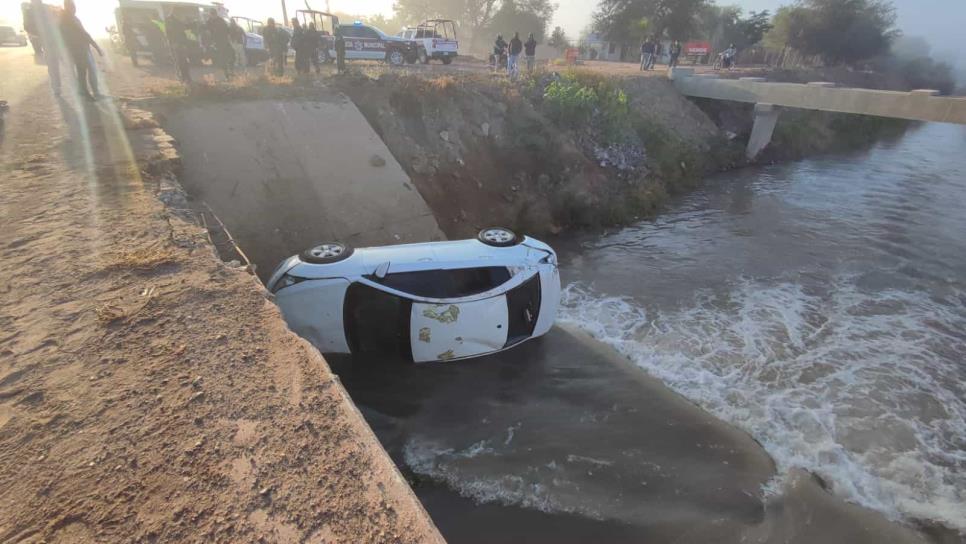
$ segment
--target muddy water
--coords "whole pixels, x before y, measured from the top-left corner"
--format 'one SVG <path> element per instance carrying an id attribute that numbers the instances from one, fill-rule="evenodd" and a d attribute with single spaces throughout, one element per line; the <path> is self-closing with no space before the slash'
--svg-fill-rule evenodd
<path id="1" fill-rule="evenodd" d="M 753 435 L 777 462 L 779 476 L 794 467 L 809 469 L 827 481 L 835 494 L 895 518 L 926 519 L 966 531 L 966 207 L 966 128 L 949 125 L 925 125 L 896 142 L 881 145 L 867 153 L 736 172 L 713 179 L 658 220 L 573 244 L 563 264 L 569 285 L 562 319 L 582 327 L 695 403 Z"/>
<path id="2" fill-rule="evenodd" d="M 963 528 L 966 481 L 966 362 L 966 238 L 966 132 L 961 127 L 929 125 L 866 153 L 742 171 L 708 180 L 706 186 L 674 205 L 661 218 L 613 233 L 557 242 L 567 287 L 560 328 L 541 340 L 497 356 L 450 365 L 400 366 L 387 362 L 333 361 L 350 392 L 448 539 L 455 542 L 817 541 L 916 541 L 921 537 L 884 520 L 928 520 L 957 529 Z M 826 494 L 801 468 L 819 475 L 832 492 Z M 613 349 L 602 349 L 575 330 L 582 329 Z"/>

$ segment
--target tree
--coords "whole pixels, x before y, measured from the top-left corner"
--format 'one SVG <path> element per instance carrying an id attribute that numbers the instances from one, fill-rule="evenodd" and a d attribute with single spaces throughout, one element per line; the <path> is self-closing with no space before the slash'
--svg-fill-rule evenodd
<path id="1" fill-rule="evenodd" d="M 641 22 L 646 21 L 646 30 L 659 37 L 665 36 L 671 39 L 685 40 L 693 35 L 697 24 L 697 15 L 709 4 L 708 0 L 600 0 L 593 16 L 595 29 L 608 39 L 626 44 L 641 39 Z"/>
<path id="2" fill-rule="evenodd" d="M 503 0 L 500 6 L 487 27 L 491 34 L 503 34 L 507 39 L 518 31 L 525 40 L 528 33 L 532 32 L 538 41 L 542 41 L 549 23 L 552 17 L 556 7 L 547 0 Z"/>
<path id="3" fill-rule="evenodd" d="M 722 50 L 733 44 L 740 50 L 756 45 L 761 41 L 763 36 L 772 27 L 769 21 L 770 16 L 768 11 L 756 12 L 751 10 L 748 17 L 743 18 L 741 9 L 736 6 L 727 6 L 721 7 L 711 4 L 704 7 L 699 13 L 697 27 L 702 37 L 710 41 L 714 50 Z"/>
<path id="4" fill-rule="evenodd" d="M 899 31 L 894 27 L 896 18 L 893 5 L 887 0 L 802 0 L 798 5 L 779 9 L 766 41 L 770 47 L 791 47 L 807 55 L 818 55 L 829 65 L 853 65 L 887 53 L 892 43 L 899 35 Z"/>
<path id="5" fill-rule="evenodd" d="M 744 43 L 743 47 L 748 47 L 756 45 L 761 42 L 765 34 L 771 29 L 770 14 L 768 10 L 764 10 L 760 12 L 750 11 L 748 17 L 737 21 L 737 29 Z"/>
<path id="6" fill-rule="evenodd" d="M 489 25 L 496 11 L 498 0 L 396 0 L 393 5 L 394 19 L 398 19 L 403 25 L 414 25 L 431 18 L 442 18 L 454 20 L 459 30 L 469 35 L 471 44 L 477 39 L 480 30 Z"/>
<path id="7" fill-rule="evenodd" d="M 570 47 L 570 41 L 561 27 L 557 26 L 554 29 L 547 43 L 549 46 L 561 51 Z"/>

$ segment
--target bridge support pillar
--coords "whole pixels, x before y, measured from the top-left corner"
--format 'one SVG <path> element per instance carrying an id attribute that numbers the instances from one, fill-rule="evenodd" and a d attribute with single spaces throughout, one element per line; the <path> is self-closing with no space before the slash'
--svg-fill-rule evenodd
<path id="1" fill-rule="evenodd" d="M 754 122 L 751 134 L 746 149 L 746 155 L 749 160 L 753 160 L 770 142 L 781 110 L 773 104 L 765 103 L 757 103 L 754 108 Z"/>

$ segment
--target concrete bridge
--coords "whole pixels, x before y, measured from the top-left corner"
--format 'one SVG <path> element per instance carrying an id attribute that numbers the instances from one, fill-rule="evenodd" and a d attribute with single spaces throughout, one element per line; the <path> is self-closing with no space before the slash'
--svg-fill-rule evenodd
<path id="1" fill-rule="evenodd" d="M 720 79 L 712 74 L 695 75 L 692 68 L 675 68 L 668 72 L 675 86 L 684 96 L 751 103 L 755 104 L 755 121 L 746 152 L 749 158 L 754 158 L 770 142 L 781 108 L 787 107 L 886 117 L 919 121 L 966 124 L 966 97 L 940 97 L 937 90 L 917 90 L 905 92 L 850 88 L 836 88 L 833 82 L 813 82 L 805 84 L 767 82 L 765 78 Z"/>

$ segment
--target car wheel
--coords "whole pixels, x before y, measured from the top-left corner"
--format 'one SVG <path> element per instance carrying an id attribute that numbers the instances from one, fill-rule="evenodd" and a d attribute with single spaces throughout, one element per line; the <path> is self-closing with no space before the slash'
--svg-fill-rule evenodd
<path id="1" fill-rule="evenodd" d="M 500 227 L 491 227 L 481 230 L 478 235 L 478 239 L 483 243 L 495 247 L 508 247 L 518 244 L 520 240 L 515 233 L 508 229 Z"/>
<path id="2" fill-rule="evenodd" d="M 448 56 L 444 56 L 446 57 L 442 57 L 442 61 L 444 65 L 448 65 L 451 64 L 452 60 L 452 57 Z"/>
<path id="3" fill-rule="evenodd" d="M 399 66 L 405 63 L 405 59 L 401 51 L 397 50 L 393 50 L 387 53 L 387 60 L 391 65 L 395 66 Z"/>
<path id="4" fill-rule="evenodd" d="M 355 249 L 348 245 L 336 242 L 326 242 L 317 245 L 304 251 L 300 255 L 300 259 L 305 262 L 313 264 L 328 264 L 341 261 L 351 256 Z"/>
<path id="5" fill-rule="evenodd" d="M 421 64 L 428 64 L 430 59 L 425 49 L 421 48 L 420 49 L 418 53 L 418 59 Z"/>

